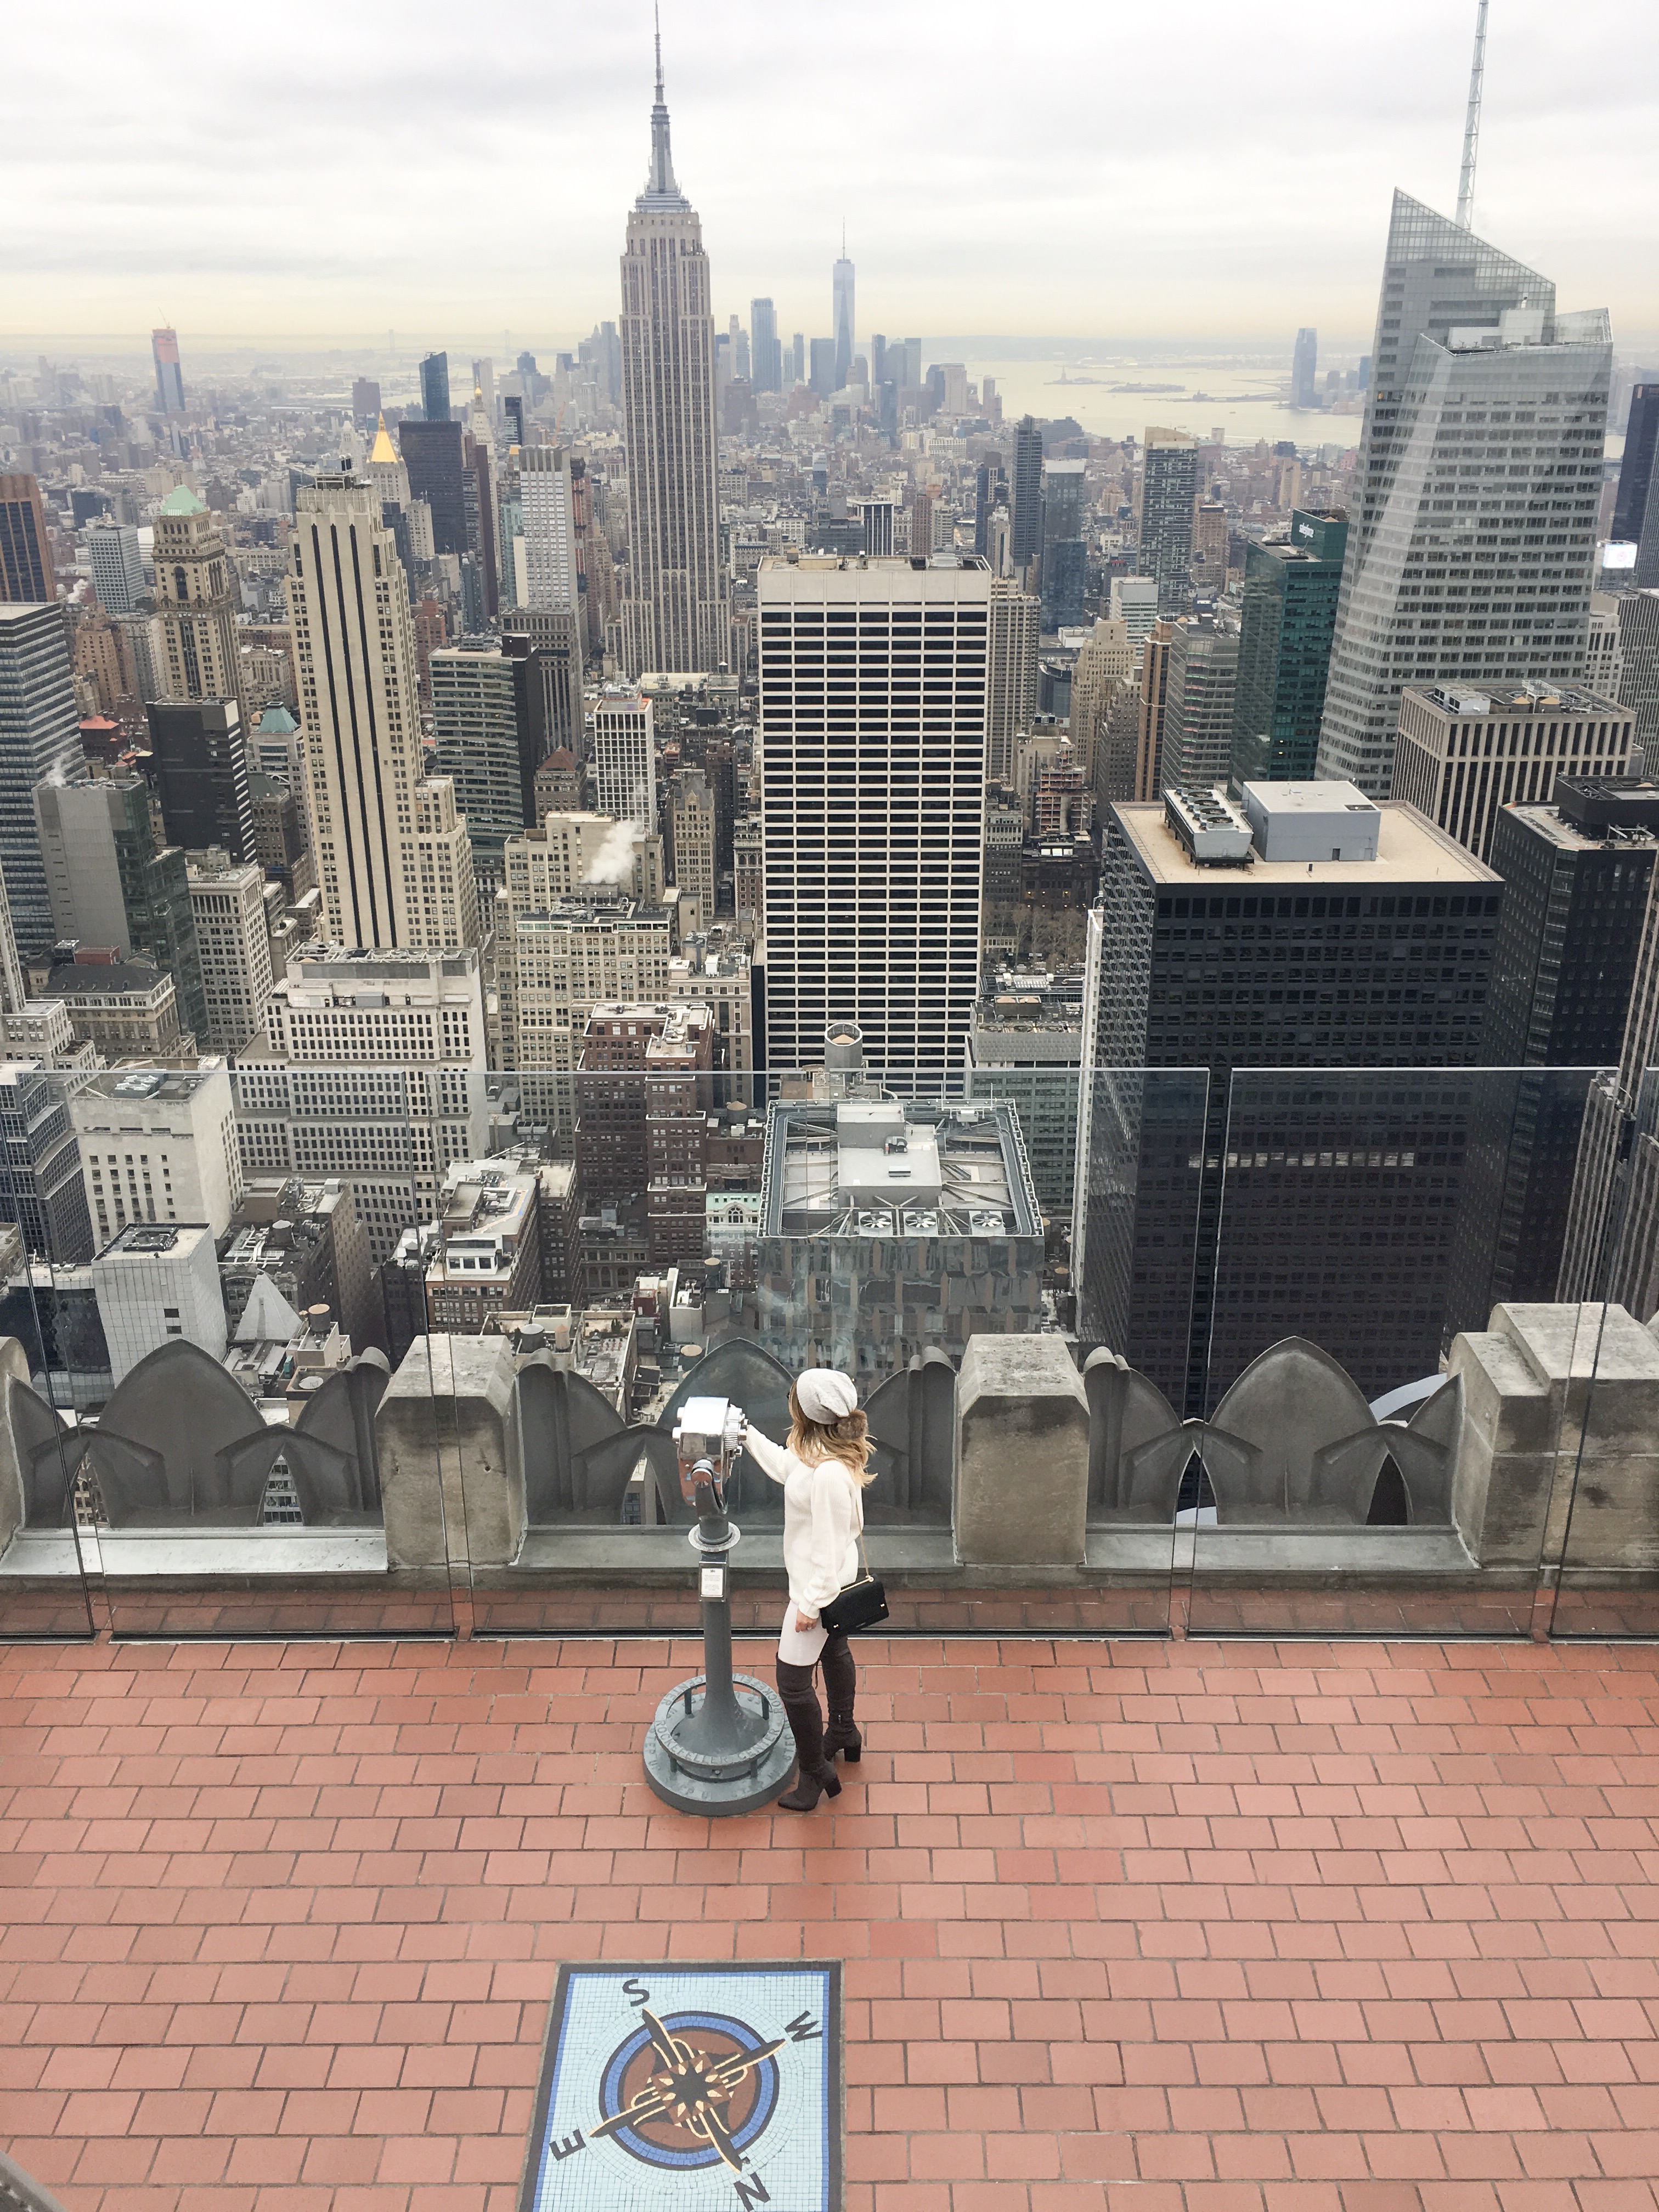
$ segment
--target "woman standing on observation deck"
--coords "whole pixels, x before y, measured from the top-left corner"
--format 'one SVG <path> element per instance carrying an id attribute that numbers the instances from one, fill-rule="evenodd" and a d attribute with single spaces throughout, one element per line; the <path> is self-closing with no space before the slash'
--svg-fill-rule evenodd
<path id="1" fill-rule="evenodd" d="M 859 1575 L 858 1540 L 864 1526 L 861 1492 L 871 1480 L 871 1437 L 851 1377 L 836 1370 L 816 1369 L 804 1371 L 791 1387 L 788 1402 L 792 1425 L 787 1446 L 780 1446 L 750 1426 L 744 1440 L 759 1467 L 784 1490 L 783 1548 L 789 1596 L 778 1646 L 775 1679 L 797 1747 L 799 1771 L 795 1787 L 776 1802 L 788 1810 L 811 1811 L 823 1794 L 840 1794 L 833 1761 L 838 1751 L 851 1764 L 861 1758 L 861 1740 L 854 1722 L 855 1667 L 845 1631 L 828 1632 L 819 1618 L 822 1609 Z M 827 1732 L 813 1683 L 814 1668 L 822 1667 L 829 1714 Z"/>

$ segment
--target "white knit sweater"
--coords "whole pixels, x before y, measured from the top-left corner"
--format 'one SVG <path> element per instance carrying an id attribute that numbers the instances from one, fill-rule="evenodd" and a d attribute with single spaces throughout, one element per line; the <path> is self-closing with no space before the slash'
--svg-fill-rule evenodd
<path id="1" fill-rule="evenodd" d="M 864 1525 L 860 1491 L 844 1462 L 832 1457 L 811 1465 L 750 1426 L 746 1431 L 745 1445 L 764 1473 L 784 1489 L 783 1553 L 791 1601 L 799 1612 L 813 1617 L 860 1573 L 856 1538 Z"/>

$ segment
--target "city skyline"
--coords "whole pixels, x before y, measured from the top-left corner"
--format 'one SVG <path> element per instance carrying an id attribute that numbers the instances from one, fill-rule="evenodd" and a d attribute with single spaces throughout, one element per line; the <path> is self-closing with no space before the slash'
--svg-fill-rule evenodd
<path id="1" fill-rule="evenodd" d="M 921 9 L 889 11 L 879 55 L 810 49 L 749 0 L 664 23 L 665 58 L 676 86 L 680 162 L 714 262 L 716 321 L 758 295 L 775 300 L 781 331 L 830 330 L 830 276 L 844 211 L 863 328 L 1255 335 L 1365 329 L 1369 274 L 1393 186 L 1448 208 L 1455 198 L 1473 13 L 1413 0 L 1379 54 L 1362 18 L 1324 27 L 1318 57 L 1286 74 L 1279 40 L 1203 6 L 1183 48 L 1188 113 L 1210 118 L 1198 142 L 1167 132 L 1158 105 L 1124 98 L 1107 133 L 1093 121 L 1103 82 L 1129 88 L 1158 58 L 1155 26 L 1099 27 L 1080 9 L 1052 19 L 1049 44 L 1000 57 L 1009 117 L 1041 111 L 1042 161 L 1024 160 L 1012 127 L 946 148 L 878 129 L 890 76 L 929 82 L 944 112 L 975 84 L 983 46 L 936 41 Z M 235 21 L 170 43 L 165 85 L 111 16 L 126 108 L 78 131 L 75 189 L 47 196 L 15 185 L 6 337 L 138 335 L 161 323 L 220 336 L 347 337 L 370 328 L 583 330 L 614 309 L 614 209 L 637 188 L 637 111 L 650 86 L 650 20 L 643 9 L 571 25 L 556 67 L 503 74 L 495 55 L 515 51 L 509 14 L 501 46 L 454 52 L 376 10 L 326 24 L 331 65 L 318 70 L 304 3 L 281 54 L 254 57 Z M 1565 276 L 1565 304 L 1607 303 L 1621 343 L 1639 343 L 1657 324 L 1644 248 L 1659 210 L 1659 179 L 1616 154 L 1650 136 L 1659 31 L 1633 0 L 1603 11 L 1593 44 L 1535 0 L 1509 0 L 1492 25 L 1474 225 Z M 3 159 L 34 177 L 59 135 L 71 88 L 26 25 L 14 56 L 21 121 Z M 814 106 L 837 114 L 848 158 L 827 207 L 817 163 L 787 153 L 732 162 L 729 147 L 787 117 L 810 80 Z M 382 190 L 383 165 L 428 116 L 421 226 L 355 236 L 338 212 Z M 231 155 L 246 143 L 236 87 L 253 81 L 288 149 L 280 204 Z M 542 190 L 533 254 L 515 225 L 483 217 Z M 196 118 L 158 157 L 147 118 L 163 110 Z M 1574 159 L 1591 107 L 1607 161 Z M 183 195 L 197 210 L 185 251 L 171 213 Z"/>

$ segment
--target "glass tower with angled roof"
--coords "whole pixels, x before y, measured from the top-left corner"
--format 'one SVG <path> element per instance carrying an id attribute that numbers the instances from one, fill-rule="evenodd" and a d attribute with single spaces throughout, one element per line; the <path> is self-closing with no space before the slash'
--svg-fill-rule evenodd
<path id="1" fill-rule="evenodd" d="M 1401 689 L 1408 683 L 1578 681 L 1583 671 L 1611 364 L 1610 331 L 1605 310 L 1558 315 L 1554 283 L 1401 192 L 1395 192 L 1373 353 L 1375 366 L 1355 478 L 1355 501 L 1318 749 L 1319 775 L 1352 781 L 1374 799 L 1390 792 Z"/>

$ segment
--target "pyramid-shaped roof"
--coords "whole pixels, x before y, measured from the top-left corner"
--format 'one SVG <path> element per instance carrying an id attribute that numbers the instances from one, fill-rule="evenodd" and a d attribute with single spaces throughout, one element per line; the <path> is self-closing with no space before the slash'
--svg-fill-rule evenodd
<path id="1" fill-rule="evenodd" d="M 159 514 L 169 516 L 187 516 L 207 512 L 205 505 L 186 485 L 180 483 L 163 501 L 158 510 Z"/>
<path id="2" fill-rule="evenodd" d="M 289 1343 L 302 1333 L 302 1323 L 292 1304 L 281 1293 L 267 1274 L 261 1273 L 255 1279 L 246 1308 L 236 1329 L 234 1340 L 240 1343 L 261 1342 Z"/>
<path id="3" fill-rule="evenodd" d="M 262 713 L 257 728 L 257 734 L 283 735 L 295 732 L 298 726 L 294 717 L 283 704 L 277 703 L 268 708 Z"/>
<path id="4" fill-rule="evenodd" d="M 377 434 L 369 457 L 369 465 L 398 465 L 398 456 L 389 438 L 383 411 L 379 416 Z"/>

